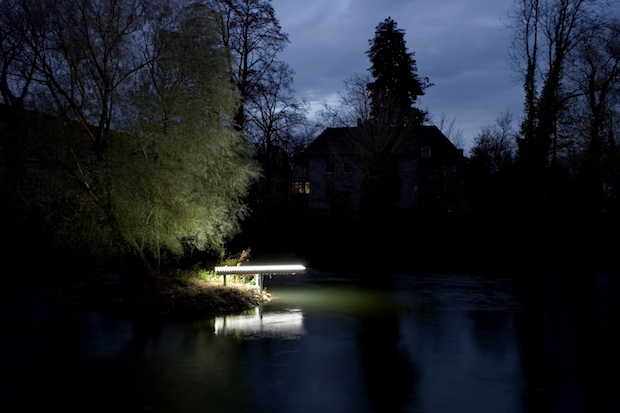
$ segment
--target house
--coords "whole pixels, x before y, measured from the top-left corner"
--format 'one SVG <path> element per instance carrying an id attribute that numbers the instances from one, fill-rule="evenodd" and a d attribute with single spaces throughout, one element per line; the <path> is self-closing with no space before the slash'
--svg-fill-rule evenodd
<path id="1" fill-rule="evenodd" d="M 294 164 L 291 187 L 292 198 L 303 204 L 310 211 L 316 213 L 328 213 L 335 210 L 352 211 L 359 207 L 362 164 L 360 158 L 359 144 L 364 132 L 360 124 L 356 127 L 327 128 L 316 138 L 298 158 Z M 436 126 L 422 126 L 413 133 L 405 150 L 399 151 L 397 155 L 398 170 L 402 183 L 401 196 L 395 207 L 402 209 L 433 209 L 447 211 L 459 208 L 462 204 L 462 172 L 466 160 L 461 149 L 457 149 Z"/>

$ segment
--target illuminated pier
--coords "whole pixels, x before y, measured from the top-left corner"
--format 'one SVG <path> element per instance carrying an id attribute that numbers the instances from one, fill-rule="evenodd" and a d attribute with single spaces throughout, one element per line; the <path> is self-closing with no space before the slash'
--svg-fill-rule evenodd
<path id="1" fill-rule="evenodd" d="M 263 279 L 265 275 L 279 275 L 292 274 L 292 275 L 305 273 L 306 269 L 303 265 L 295 264 L 288 264 L 284 265 L 252 265 L 230 266 L 215 266 L 215 273 L 221 275 L 223 280 L 223 284 L 226 285 L 226 275 L 250 275 L 255 277 L 256 285 L 259 289 L 263 289 Z"/>

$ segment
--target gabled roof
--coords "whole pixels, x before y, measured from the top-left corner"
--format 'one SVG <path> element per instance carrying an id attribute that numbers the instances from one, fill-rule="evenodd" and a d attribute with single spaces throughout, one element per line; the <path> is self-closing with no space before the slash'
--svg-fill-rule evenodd
<path id="1" fill-rule="evenodd" d="M 354 153 L 349 142 L 360 134 L 358 127 L 340 127 L 338 128 L 327 128 L 308 146 L 304 152 L 305 155 L 323 155 L 337 153 L 341 154 L 350 153 Z"/>
<path id="2" fill-rule="evenodd" d="M 422 135 L 418 145 L 420 148 L 426 146 L 432 147 L 433 157 L 436 157 L 444 159 L 464 159 L 463 151 L 459 149 L 435 126 L 422 126 Z"/>
<path id="3" fill-rule="evenodd" d="M 350 154 L 355 153 L 350 143 L 362 135 L 359 127 L 340 127 L 338 128 L 326 128 L 306 149 L 303 154 L 306 156 L 327 155 L 336 153 L 341 154 Z M 419 154 L 418 150 L 426 145 L 430 147 L 434 157 L 446 159 L 464 159 L 463 154 L 461 150 L 457 149 L 441 131 L 435 126 L 424 125 L 420 127 L 416 141 L 409 152 L 415 155 Z"/>

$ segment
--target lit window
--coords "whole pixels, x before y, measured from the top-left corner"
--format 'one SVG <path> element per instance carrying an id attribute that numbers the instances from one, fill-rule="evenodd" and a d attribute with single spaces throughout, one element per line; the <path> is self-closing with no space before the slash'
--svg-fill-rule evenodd
<path id="1" fill-rule="evenodd" d="M 291 190 L 292 194 L 310 194 L 310 182 L 308 181 L 293 181 L 292 184 Z"/>

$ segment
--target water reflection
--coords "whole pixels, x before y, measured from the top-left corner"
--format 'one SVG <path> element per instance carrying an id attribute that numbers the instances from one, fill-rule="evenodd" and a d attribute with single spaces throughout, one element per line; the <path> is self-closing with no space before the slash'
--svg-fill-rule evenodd
<path id="1" fill-rule="evenodd" d="M 283 413 L 398 412 L 505 412 L 509 413 L 584 412 L 618 412 L 620 405 L 614 381 L 605 378 L 620 370 L 618 281 L 609 277 L 567 287 L 563 280 L 520 286 L 509 280 L 448 275 L 428 276 L 390 274 L 381 288 L 360 284 L 354 279 L 311 271 L 307 277 L 273 279 L 267 286 L 275 300 L 246 314 L 187 322 L 119 318 L 96 313 L 71 313 L 56 311 L 35 300 L 0 305 L 0 412 L 120 411 Z"/>
<path id="2" fill-rule="evenodd" d="M 305 333 L 304 328 L 304 318 L 301 309 L 297 308 L 291 308 L 286 311 L 264 312 L 262 307 L 258 307 L 249 311 L 239 315 L 231 315 L 216 317 L 214 321 L 214 326 L 215 334 L 220 335 L 229 335 L 251 339 L 284 339 L 288 340 L 298 338 Z"/>
<path id="3" fill-rule="evenodd" d="M 473 277 L 446 276 L 414 277 L 405 274 L 392 277 L 388 287 L 375 288 L 328 278 L 307 285 L 299 280 L 294 287 L 286 286 L 278 287 L 273 293 L 288 303 L 298 302 L 307 312 L 307 336 L 294 345 L 291 371 L 284 373 L 279 382 L 287 391 L 305 400 L 312 398 L 312 394 L 324 394 L 322 398 L 313 402 L 314 411 L 398 412 L 405 411 L 441 412 L 448 411 L 471 412 L 524 412 L 520 397 L 523 386 L 520 371 L 520 352 L 514 329 L 514 315 L 520 308 L 510 281 L 493 280 Z M 261 366 L 269 360 L 278 367 L 280 358 L 262 353 Z M 290 400 L 283 391 L 277 395 L 284 400 Z M 337 379 L 317 381 L 316 377 Z M 342 410 L 336 410 L 333 406 L 347 406 Z M 341 372 L 351 372 L 344 379 Z M 260 405 L 262 411 L 268 411 L 267 406 Z M 359 404 L 350 405 L 353 397 Z M 260 400 L 269 395 L 261 394 Z"/>

